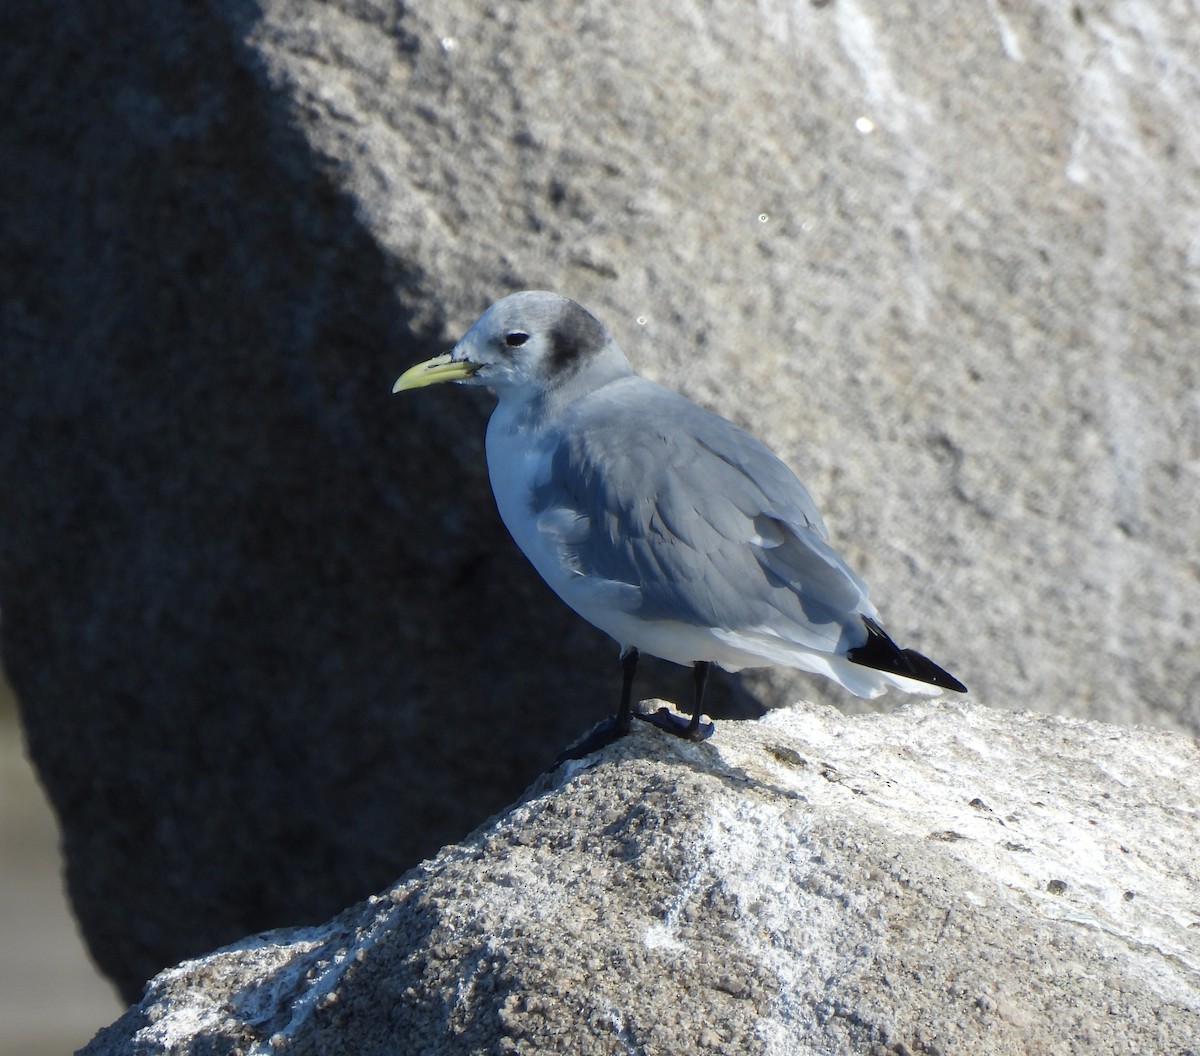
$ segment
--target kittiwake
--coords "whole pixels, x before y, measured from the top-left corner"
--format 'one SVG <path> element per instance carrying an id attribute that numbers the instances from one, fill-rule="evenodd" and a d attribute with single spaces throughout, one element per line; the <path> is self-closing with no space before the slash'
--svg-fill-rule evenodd
<path id="1" fill-rule="evenodd" d="M 829 543 L 827 529 L 807 489 L 781 460 L 747 432 L 674 391 L 638 375 L 606 328 L 578 303 L 552 292 L 525 291 L 505 297 L 486 310 L 451 351 L 403 372 L 392 392 L 445 382 L 492 387 L 499 400 L 486 429 L 486 455 L 491 485 L 501 517 L 515 541 L 548 585 L 570 608 L 618 642 L 624 674 L 618 712 L 592 740 L 589 748 L 629 732 L 633 676 L 641 651 L 694 669 L 693 711 L 686 726 L 663 709 L 648 720 L 696 741 L 712 731 L 701 719 L 704 686 L 711 663 L 728 670 L 777 665 L 823 674 L 859 697 L 876 697 L 891 686 L 927 696 L 967 687 L 919 652 L 899 647 L 884 630 L 864 583 Z"/>

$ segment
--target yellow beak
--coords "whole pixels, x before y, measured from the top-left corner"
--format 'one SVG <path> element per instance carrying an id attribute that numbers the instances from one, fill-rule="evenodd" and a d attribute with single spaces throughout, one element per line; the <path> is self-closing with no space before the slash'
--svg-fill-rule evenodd
<path id="1" fill-rule="evenodd" d="M 451 353 L 445 353 L 409 368 L 394 382 L 393 393 L 432 385 L 437 383 L 461 380 L 473 376 L 479 368 L 479 365 L 461 361 L 451 361 Z"/>

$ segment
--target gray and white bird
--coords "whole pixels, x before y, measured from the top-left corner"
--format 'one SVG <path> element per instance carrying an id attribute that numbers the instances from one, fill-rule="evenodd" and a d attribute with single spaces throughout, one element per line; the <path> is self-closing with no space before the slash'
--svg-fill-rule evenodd
<path id="1" fill-rule="evenodd" d="M 884 631 L 865 584 L 829 544 L 827 530 L 807 489 L 783 462 L 749 433 L 675 392 L 638 375 L 603 325 L 573 300 L 548 292 L 526 291 L 507 296 L 487 309 L 450 352 L 413 367 L 396 379 L 393 393 L 444 382 L 492 387 L 499 400 L 487 426 L 486 455 L 492 489 L 501 517 L 515 541 L 549 586 L 574 611 L 618 642 L 624 677 L 617 715 L 585 745 L 585 751 L 629 732 L 634 671 L 641 651 L 694 669 L 693 712 L 687 726 L 664 710 L 646 719 L 696 741 L 712 730 L 700 722 L 704 687 L 711 663 L 728 670 L 777 665 L 823 674 L 859 697 L 876 697 L 892 685 L 910 693 L 965 692 L 967 687 L 923 655 L 898 646 Z"/>

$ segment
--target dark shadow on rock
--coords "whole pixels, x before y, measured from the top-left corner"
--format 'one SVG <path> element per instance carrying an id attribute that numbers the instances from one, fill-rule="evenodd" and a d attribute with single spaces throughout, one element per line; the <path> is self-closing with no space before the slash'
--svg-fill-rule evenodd
<path id="1" fill-rule="evenodd" d="M 567 613 L 523 561 L 495 516 L 481 453 L 487 398 L 456 390 L 394 400 L 389 385 L 401 368 L 443 347 L 436 290 L 425 288 L 419 262 L 394 260 L 380 251 L 244 45 L 234 17 L 215 4 L 87 2 L 60 5 L 53 20 L 0 14 L 5 97 L 20 102 L 3 128 L 0 407 L 0 590 L 4 660 L 20 700 L 31 754 L 61 822 L 69 892 L 94 959 L 131 1000 L 156 970 L 258 930 L 326 920 L 509 802 L 582 726 L 611 710 L 620 683 L 614 645 Z"/>

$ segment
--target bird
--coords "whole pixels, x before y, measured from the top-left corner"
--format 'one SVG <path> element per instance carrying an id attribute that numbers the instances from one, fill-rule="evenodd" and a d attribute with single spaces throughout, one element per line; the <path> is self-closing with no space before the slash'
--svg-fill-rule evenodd
<path id="1" fill-rule="evenodd" d="M 519 548 L 559 599 L 618 644 L 623 678 L 617 712 L 579 746 L 578 758 L 630 732 L 634 716 L 694 742 L 712 734 L 712 724 L 702 722 L 703 697 L 712 664 L 728 670 L 779 665 L 825 676 L 858 697 L 874 698 L 892 687 L 923 695 L 968 691 L 962 682 L 919 652 L 898 646 L 885 630 L 865 584 L 833 547 L 817 506 L 795 473 L 761 442 L 729 420 L 638 374 L 605 326 L 580 304 L 554 292 L 527 290 L 507 295 L 487 308 L 450 351 L 405 370 L 394 383 L 393 394 L 446 382 L 492 388 L 498 400 L 487 424 L 485 450 L 491 488 L 501 518 Z M 648 716 L 631 704 L 636 667 L 643 652 L 693 669 L 692 712 L 687 720 L 663 708 Z"/>

